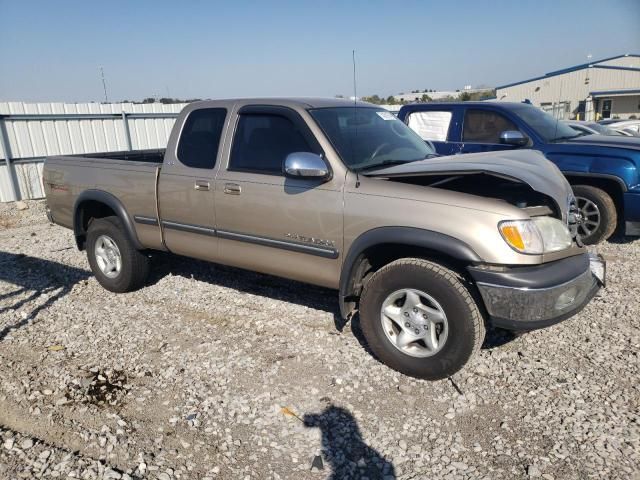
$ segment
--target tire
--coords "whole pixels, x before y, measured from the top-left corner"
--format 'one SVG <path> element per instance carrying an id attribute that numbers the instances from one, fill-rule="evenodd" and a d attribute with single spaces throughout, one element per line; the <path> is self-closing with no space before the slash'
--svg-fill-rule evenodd
<path id="1" fill-rule="evenodd" d="M 582 218 L 577 227 L 577 232 L 584 244 L 589 245 L 596 244 L 606 240 L 613 234 L 616 229 L 618 220 L 616 207 L 614 201 L 608 193 L 599 188 L 587 185 L 576 185 L 572 186 Z M 589 222 L 595 222 L 595 225 Z"/>
<path id="2" fill-rule="evenodd" d="M 423 379 L 436 380 L 445 378 L 457 372 L 479 351 L 485 336 L 485 325 L 484 320 L 472 295 L 454 272 L 438 264 L 418 258 L 405 258 L 390 263 L 374 273 L 364 288 L 360 301 L 360 323 L 362 332 L 373 353 L 386 365 L 406 375 Z M 425 306 L 433 307 L 445 315 L 446 329 L 446 338 L 444 338 L 445 327 L 441 326 L 438 348 L 430 350 L 426 341 L 420 340 L 411 343 L 403 350 L 395 344 L 392 335 L 395 331 L 396 342 L 400 338 L 398 324 L 382 313 L 382 308 L 401 309 L 400 317 L 413 321 L 409 330 L 418 332 L 423 314 L 419 313 L 409 318 L 405 317 L 409 310 L 415 312 L 416 308 L 407 307 L 410 295 L 389 304 L 389 299 L 408 289 L 420 291 L 420 303 L 417 310 L 426 314 L 428 318 L 435 318 Z"/>
<path id="3" fill-rule="evenodd" d="M 145 285 L 149 270 L 149 258 L 143 253 L 137 250 L 129 239 L 118 217 L 112 216 L 93 220 L 89 226 L 87 236 L 87 255 L 91 269 L 99 283 L 106 289 L 112 292 L 121 293 L 136 290 Z M 110 254 L 104 250 L 113 254 L 108 258 L 112 259 L 119 257 L 113 252 L 118 252 L 120 260 L 118 268 L 107 268 L 107 273 L 102 269 L 110 264 L 114 266 L 117 262 L 106 262 L 102 259 Z M 115 244 L 116 248 L 111 248 L 109 241 Z M 100 255 L 96 253 L 101 249 L 103 253 Z"/>

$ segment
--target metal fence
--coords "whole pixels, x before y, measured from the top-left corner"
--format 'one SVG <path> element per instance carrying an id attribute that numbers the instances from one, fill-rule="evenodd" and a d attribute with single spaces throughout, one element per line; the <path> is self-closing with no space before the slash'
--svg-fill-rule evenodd
<path id="1" fill-rule="evenodd" d="M 0 104 L 0 202 L 43 197 L 42 168 L 46 156 L 144 149 L 165 148 L 176 116 L 186 104 L 133 104 L 129 103 L 111 104 L 76 104 L 46 103 L 30 104 L 12 102 Z"/>

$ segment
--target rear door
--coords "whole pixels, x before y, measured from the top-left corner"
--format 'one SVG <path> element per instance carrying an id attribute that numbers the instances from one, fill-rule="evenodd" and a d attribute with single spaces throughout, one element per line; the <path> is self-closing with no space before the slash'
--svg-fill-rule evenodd
<path id="1" fill-rule="evenodd" d="M 515 123 L 506 116 L 497 110 L 474 107 L 464 108 L 461 133 L 460 153 L 470 153 L 491 151 L 513 149 L 514 147 L 510 145 L 505 145 L 500 143 L 500 136 L 503 131 L 520 131 Z"/>
<path id="2" fill-rule="evenodd" d="M 248 105 L 241 108 L 235 120 L 235 130 L 230 147 L 227 169 L 221 168 L 216 179 L 215 201 L 221 263 L 333 287 L 339 275 L 339 250 L 342 243 L 343 213 L 342 196 L 344 177 L 335 176 L 327 182 L 311 179 L 296 179 L 284 177 L 281 167 L 287 155 L 296 152 L 323 153 L 319 143 L 298 112 L 284 106 Z"/>
<path id="3" fill-rule="evenodd" d="M 159 209 L 166 246 L 173 253 L 209 260 L 217 260 L 217 240 L 215 236 L 215 220 L 214 197 L 215 175 L 217 169 L 220 146 L 225 128 L 228 112 L 227 108 L 200 108 L 189 113 L 183 124 L 177 146 L 175 151 L 167 151 L 158 186 Z"/>
<path id="4" fill-rule="evenodd" d="M 450 155 L 458 152 L 460 148 L 457 135 L 458 129 L 457 109 L 453 106 L 444 106 L 436 108 L 432 108 L 422 111 L 410 111 L 405 119 L 405 123 L 417 133 L 424 140 L 432 143 L 438 154 L 445 155 Z"/>

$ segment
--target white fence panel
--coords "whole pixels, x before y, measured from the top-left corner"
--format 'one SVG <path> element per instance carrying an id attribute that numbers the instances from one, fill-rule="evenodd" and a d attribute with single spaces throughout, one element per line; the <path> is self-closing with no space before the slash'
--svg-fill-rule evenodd
<path id="1" fill-rule="evenodd" d="M 45 156 L 131 150 L 165 148 L 176 116 L 186 104 L 135 104 L 131 103 L 109 104 L 87 103 L 81 104 L 0 102 L 0 171 L 0 202 L 15 200 L 14 189 L 19 189 L 17 197 L 25 199 L 43 197 L 44 193 L 42 182 L 42 164 Z M 144 118 L 135 116 L 144 113 Z M 6 162 L 9 157 L 11 165 Z"/>

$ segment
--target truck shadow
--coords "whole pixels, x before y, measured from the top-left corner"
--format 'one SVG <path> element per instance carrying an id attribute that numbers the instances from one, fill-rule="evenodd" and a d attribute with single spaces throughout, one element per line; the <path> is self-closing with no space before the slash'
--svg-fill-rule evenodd
<path id="1" fill-rule="evenodd" d="M 319 428 L 322 433 L 322 456 L 330 465 L 332 471 L 327 480 L 350 479 L 391 480 L 396 478 L 394 465 L 382 455 L 364 442 L 357 421 L 348 410 L 334 405 L 328 405 L 320 414 L 305 414 L 303 418 L 304 425 L 308 428 Z M 314 459 L 313 466 L 322 468 L 322 463 Z"/>
<path id="2" fill-rule="evenodd" d="M 306 284 L 269 275 L 192 259 L 171 254 L 158 253 L 154 257 L 153 264 L 148 283 L 153 285 L 169 274 L 213 284 L 251 294 L 293 303 L 332 314 L 335 328 L 341 334 L 349 323 L 351 331 L 364 349 L 374 357 L 362 333 L 358 313 L 349 321 L 345 321 L 340 314 L 336 292 L 330 289 Z M 495 348 L 510 342 L 517 337 L 510 332 L 499 329 L 488 329 L 482 349 L 488 349 Z"/>
<path id="3" fill-rule="evenodd" d="M 41 311 L 47 308 L 71 291 L 74 285 L 80 281 L 89 278 L 90 272 L 49 260 L 18 254 L 0 251 L 0 280 L 14 285 L 19 288 L 0 295 L 0 299 L 4 304 L 9 299 L 9 305 L 0 306 L 0 314 L 11 311 L 15 311 L 15 321 L 8 320 L 0 323 L 0 342 L 12 331 L 25 326 L 35 321 Z M 16 299 L 12 304 L 11 298 Z"/>

